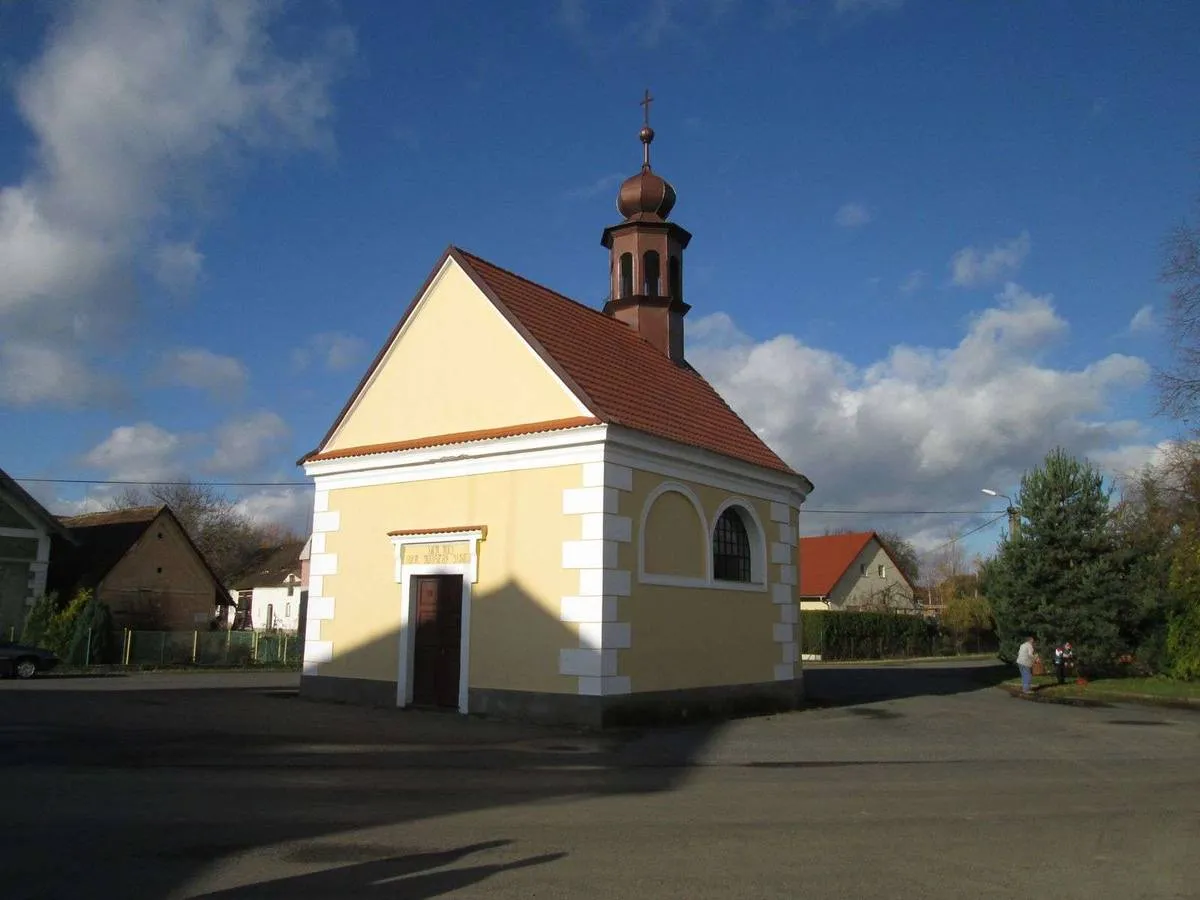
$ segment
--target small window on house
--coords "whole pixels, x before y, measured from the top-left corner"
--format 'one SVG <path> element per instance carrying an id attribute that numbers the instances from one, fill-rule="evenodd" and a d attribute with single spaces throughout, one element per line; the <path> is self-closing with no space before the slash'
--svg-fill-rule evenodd
<path id="1" fill-rule="evenodd" d="M 158 533 L 157 531 L 157 539 L 161 540 L 162 538 L 163 540 L 163 532 L 159 531 Z"/>
<path id="2" fill-rule="evenodd" d="M 292 606 L 289 602 L 285 606 L 285 616 L 290 617 L 292 613 Z"/>
<path id="3" fill-rule="evenodd" d="M 289 585 L 287 589 L 287 596 L 290 597 L 294 596 L 294 585 Z"/>
<path id="4" fill-rule="evenodd" d="M 633 261 L 631 253 L 625 253 L 620 256 L 620 265 L 619 298 L 625 298 L 631 296 L 633 292 Z"/>
<path id="5" fill-rule="evenodd" d="M 643 259 L 645 295 L 651 297 L 659 296 L 660 279 L 661 279 L 659 254 L 655 251 L 647 251 L 644 255 Z"/>
<path id="6" fill-rule="evenodd" d="M 860 576 L 865 577 L 868 575 L 868 568 L 867 564 L 863 563 L 860 566 Z"/>
<path id="7" fill-rule="evenodd" d="M 157 574 L 162 574 L 163 570 L 163 568 L 158 566 L 156 570 Z"/>
<path id="8" fill-rule="evenodd" d="M 877 568 L 879 578 L 886 578 L 886 574 L 885 565 L 881 564 Z"/>
<path id="9" fill-rule="evenodd" d="M 681 270 L 681 265 L 678 257 L 672 256 L 669 260 L 669 296 L 675 299 L 682 299 Z"/>
<path id="10" fill-rule="evenodd" d="M 735 509 L 729 508 L 724 511 L 717 521 L 713 536 L 713 576 L 715 580 L 741 582 L 751 582 L 751 554 L 749 537 L 740 516 Z"/>

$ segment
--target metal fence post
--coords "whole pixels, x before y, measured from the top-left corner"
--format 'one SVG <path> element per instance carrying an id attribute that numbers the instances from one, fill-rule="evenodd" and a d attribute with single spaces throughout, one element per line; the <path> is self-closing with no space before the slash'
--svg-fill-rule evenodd
<path id="1" fill-rule="evenodd" d="M 166 632 L 160 632 L 160 666 L 165 662 L 165 654 Z"/>
<path id="2" fill-rule="evenodd" d="M 252 652 L 252 661 L 257 662 L 258 660 L 258 655 L 259 631 L 253 631 Z"/>
<path id="3" fill-rule="evenodd" d="M 282 635 L 279 654 L 279 662 L 282 663 L 286 662 L 287 638 L 287 634 L 285 631 Z"/>
<path id="4" fill-rule="evenodd" d="M 194 630 L 194 634 L 192 654 L 192 663 L 196 665 L 198 653 L 198 630 Z"/>
<path id="5" fill-rule="evenodd" d="M 130 664 L 132 641 L 132 630 L 126 627 L 125 632 L 125 642 L 123 658 L 123 663 L 126 667 Z"/>
<path id="6" fill-rule="evenodd" d="M 232 628 L 226 628 L 226 638 L 223 663 L 227 666 L 229 663 L 229 658 L 231 646 L 231 642 Z"/>
<path id="7" fill-rule="evenodd" d="M 85 647 L 85 656 L 84 665 L 86 669 L 90 664 L 90 650 L 92 631 L 89 627 L 87 635 L 87 641 Z"/>

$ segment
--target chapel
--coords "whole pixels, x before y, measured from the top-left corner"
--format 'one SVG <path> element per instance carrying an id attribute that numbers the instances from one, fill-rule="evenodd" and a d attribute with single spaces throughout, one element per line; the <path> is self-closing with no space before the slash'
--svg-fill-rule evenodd
<path id="1" fill-rule="evenodd" d="M 687 361 L 684 255 L 693 236 L 670 218 L 677 193 L 652 167 L 648 92 L 640 168 L 618 190 L 619 221 L 602 230 L 610 289 L 602 309 L 583 304 L 452 245 L 441 255 L 320 443 L 299 462 L 316 484 L 301 695 L 313 698 L 593 726 L 740 710 L 791 709 L 801 697 L 797 555 L 798 515 L 813 484 L 774 453 Z"/>

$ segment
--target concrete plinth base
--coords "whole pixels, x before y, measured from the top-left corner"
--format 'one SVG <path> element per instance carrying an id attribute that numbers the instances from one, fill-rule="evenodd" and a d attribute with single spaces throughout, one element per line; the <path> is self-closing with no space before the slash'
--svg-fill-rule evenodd
<path id="1" fill-rule="evenodd" d="M 590 728 L 599 728 L 672 723 L 748 715 L 764 715 L 795 709 L 804 703 L 803 679 L 788 681 L 718 686 L 611 696 L 591 696 L 474 688 L 469 690 L 469 713 L 499 719 Z M 306 675 L 301 678 L 300 695 L 309 699 L 388 707 L 396 706 L 397 683 L 361 679 Z"/>

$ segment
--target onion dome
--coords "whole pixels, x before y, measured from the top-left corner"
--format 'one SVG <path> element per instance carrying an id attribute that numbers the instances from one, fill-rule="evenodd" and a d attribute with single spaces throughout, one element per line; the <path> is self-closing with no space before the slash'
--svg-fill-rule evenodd
<path id="1" fill-rule="evenodd" d="M 649 149 L 654 137 L 654 130 L 646 123 L 638 135 L 644 147 L 644 161 L 641 171 L 627 179 L 621 185 L 617 200 L 617 209 L 625 219 L 649 217 L 666 220 L 676 201 L 676 191 L 666 180 L 651 170 Z"/>

